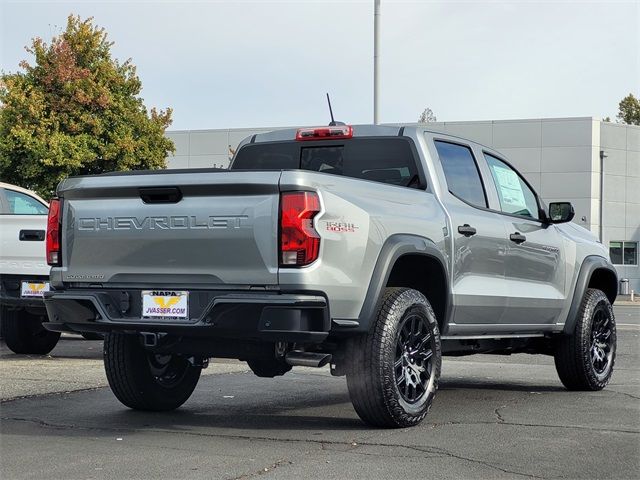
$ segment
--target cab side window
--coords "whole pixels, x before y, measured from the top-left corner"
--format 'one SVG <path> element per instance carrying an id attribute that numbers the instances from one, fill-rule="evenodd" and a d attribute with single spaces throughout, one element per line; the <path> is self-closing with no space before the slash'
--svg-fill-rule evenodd
<path id="1" fill-rule="evenodd" d="M 485 153 L 484 155 L 492 175 L 498 195 L 501 210 L 505 213 L 530 217 L 534 219 L 539 219 L 539 209 L 535 193 L 524 181 L 519 174 L 508 165 L 494 156 Z"/>
<path id="2" fill-rule="evenodd" d="M 28 195 L 8 189 L 5 189 L 5 196 L 7 200 L 9 209 L 8 213 L 15 215 L 47 215 L 48 211 L 47 207 L 34 198 Z"/>
<path id="3" fill-rule="evenodd" d="M 434 141 L 443 168 L 449 191 L 455 196 L 472 205 L 483 208 L 487 208 L 487 202 L 483 184 L 480 175 L 475 159 L 470 148 L 466 146 L 456 144 L 442 141 Z"/>

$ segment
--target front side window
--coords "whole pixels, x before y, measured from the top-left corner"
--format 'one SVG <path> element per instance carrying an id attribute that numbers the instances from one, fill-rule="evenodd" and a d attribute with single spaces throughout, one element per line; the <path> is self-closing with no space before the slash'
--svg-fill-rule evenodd
<path id="1" fill-rule="evenodd" d="M 610 244 L 610 256 L 611 260 L 614 265 L 631 265 L 633 266 L 638 265 L 638 242 L 612 241 Z"/>
<path id="2" fill-rule="evenodd" d="M 485 208 L 487 207 L 486 197 L 478 168 L 470 148 L 465 146 L 441 141 L 434 141 L 443 168 L 449 191 L 457 197 L 472 205 Z"/>
<path id="3" fill-rule="evenodd" d="M 8 202 L 9 214 L 20 215 L 47 215 L 48 211 L 47 207 L 34 198 L 21 192 L 5 189 L 5 195 Z"/>
<path id="4" fill-rule="evenodd" d="M 484 155 L 492 175 L 497 191 L 501 209 L 505 213 L 539 219 L 539 210 L 536 196 L 532 189 L 526 184 L 519 174 L 508 165 L 494 156 L 485 153 Z"/>

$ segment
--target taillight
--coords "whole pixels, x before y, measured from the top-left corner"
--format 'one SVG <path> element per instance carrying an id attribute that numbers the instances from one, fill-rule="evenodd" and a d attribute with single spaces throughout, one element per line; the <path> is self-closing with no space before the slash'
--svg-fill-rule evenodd
<path id="1" fill-rule="evenodd" d="M 317 127 L 297 129 L 296 140 L 300 141 L 313 140 L 320 140 L 325 139 L 329 140 L 334 139 L 349 139 L 353 137 L 353 130 L 352 126 L 346 125 L 339 126 Z"/>
<path id="2" fill-rule="evenodd" d="M 309 265 L 319 257 L 320 237 L 313 225 L 313 219 L 320 211 L 320 202 L 317 193 L 303 191 L 305 192 L 285 192 L 281 193 L 280 214 L 280 265 L 288 267 Z"/>
<path id="3" fill-rule="evenodd" d="M 46 244 L 46 253 L 47 263 L 51 266 L 61 266 L 61 203 L 59 199 L 53 199 L 50 203 L 47 223 Z"/>

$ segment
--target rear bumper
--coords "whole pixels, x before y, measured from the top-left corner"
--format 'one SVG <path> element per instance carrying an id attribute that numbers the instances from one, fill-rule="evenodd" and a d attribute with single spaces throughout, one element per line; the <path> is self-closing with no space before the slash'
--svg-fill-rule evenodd
<path id="1" fill-rule="evenodd" d="M 210 338 L 270 341 L 305 342 L 317 343 L 327 339 L 331 325 L 328 305 L 325 297 L 320 294 L 305 294 L 238 291 L 204 291 L 190 292 L 189 311 L 192 318 L 183 320 L 141 318 L 141 293 L 137 291 L 54 291 L 45 293 L 45 304 L 49 319 L 44 325 L 48 330 L 66 332 L 142 332 L 163 333 L 192 338 Z"/>
<path id="2" fill-rule="evenodd" d="M 34 309 L 44 309 L 43 298 L 31 297 L 25 298 L 21 297 L 21 281 L 32 281 L 43 282 L 49 280 L 48 276 L 36 275 L 8 275 L 2 274 L 0 277 L 0 305 L 11 309 L 24 308 L 28 307 Z"/>

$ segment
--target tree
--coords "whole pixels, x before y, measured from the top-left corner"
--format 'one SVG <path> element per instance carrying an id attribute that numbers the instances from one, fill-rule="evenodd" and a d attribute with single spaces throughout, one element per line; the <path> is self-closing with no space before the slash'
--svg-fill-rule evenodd
<path id="1" fill-rule="evenodd" d="M 426 123 L 435 122 L 438 120 L 437 119 L 433 111 L 429 108 L 425 108 L 418 118 L 418 123 Z"/>
<path id="2" fill-rule="evenodd" d="M 630 93 L 630 94 L 621 100 L 619 104 L 619 111 L 617 115 L 617 119 L 621 122 L 626 124 L 635 125 L 640 125 L 640 100 Z"/>
<path id="3" fill-rule="evenodd" d="M 40 38 L 35 38 L 26 50 L 36 58 L 34 66 L 25 61 L 20 62 L 21 72 L 2 74 L 0 84 L 0 179 L 33 189 L 46 198 L 50 197 L 61 180 L 72 175 L 94 174 L 106 171 L 165 168 L 166 153 L 175 151 L 174 143 L 163 135 L 171 121 L 172 109 L 148 111 L 139 95 L 142 84 L 130 59 L 122 63 L 111 57 L 112 42 L 108 41 L 105 30 L 93 25 L 93 17 L 82 21 L 79 16 L 69 15 L 66 30 L 47 44 Z"/>

